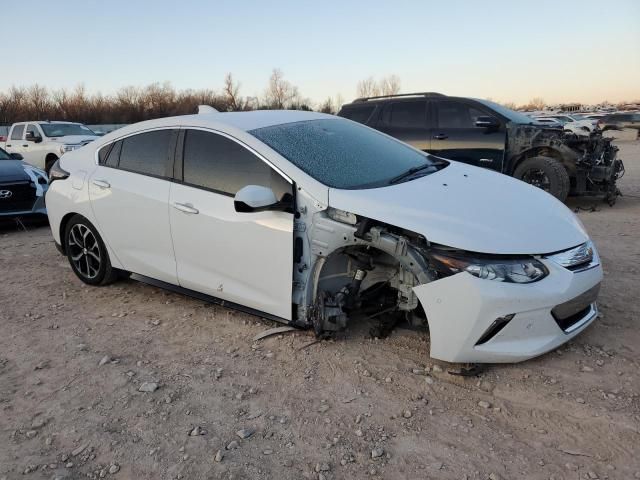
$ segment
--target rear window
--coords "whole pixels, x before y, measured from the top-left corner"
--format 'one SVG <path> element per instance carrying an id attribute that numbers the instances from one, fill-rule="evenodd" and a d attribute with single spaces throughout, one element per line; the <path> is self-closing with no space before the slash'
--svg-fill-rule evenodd
<path id="1" fill-rule="evenodd" d="M 366 124 L 375 109 L 375 105 L 366 105 L 368 106 L 351 107 L 347 107 L 343 108 L 339 115 L 340 116 L 356 122 Z"/>
<path id="2" fill-rule="evenodd" d="M 172 142 L 172 130 L 164 129 L 137 134 L 123 139 L 118 167 L 124 170 L 159 177 L 163 177 L 167 176 L 167 170 L 170 151 L 169 148 Z"/>
<path id="3" fill-rule="evenodd" d="M 344 189 L 359 189 L 379 187 L 389 185 L 392 179 L 412 168 L 435 165 L 431 158 L 400 142 L 361 125 L 339 119 L 323 119 L 277 125 L 256 129 L 249 132 L 313 178 L 330 187 Z"/>

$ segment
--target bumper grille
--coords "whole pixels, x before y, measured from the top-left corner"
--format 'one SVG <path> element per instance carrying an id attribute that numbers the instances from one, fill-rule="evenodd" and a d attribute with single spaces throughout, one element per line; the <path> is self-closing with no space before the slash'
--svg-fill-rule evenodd
<path id="1" fill-rule="evenodd" d="M 31 182 L 26 181 L 24 182 L 5 184 L 0 184 L 0 190 L 6 191 L 10 191 L 11 195 L 7 198 L 0 198 L 0 213 L 6 213 L 23 211 L 32 209 L 36 198 L 36 189 L 31 184 Z"/>
<path id="2" fill-rule="evenodd" d="M 598 284 L 572 300 L 558 305 L 551 310 L 551 314 L 558 325 L 565 333 L 570 333 L 581 326 L 581 322 L 589 318 L 597 312 L 595 302 L 600 288 L 600 284 Z"/>

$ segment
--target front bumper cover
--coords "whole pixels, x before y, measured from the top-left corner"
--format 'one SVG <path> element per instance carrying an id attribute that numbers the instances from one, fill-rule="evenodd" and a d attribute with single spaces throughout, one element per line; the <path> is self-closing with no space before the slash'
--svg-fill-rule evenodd
<path id="1" fill-rule="evenodd" d="M 416 286 L 414 290 L 426 313 L 430 331 L 431 357 L 450 362 L 469 363 L 495 363 L 523 361 L 550 351 L 566 342 L 584 330 L 597 316 L 597 307 L 594 301 L 584 306 L 582 317 L 573 319 L 572 327 L 563 330 L 551 311 L 555 308 L 571 301 L 598 286 L 602 279 L 602 269 L 599 264 L 585 270 L 571 271 L 551 260 L 540 259 L 549 270 L 549 275 L 540 281 L 529 284 L 513 284 L 480 279 L 464 272 L 429 283 Z M 514 315 L 500 330 L 488 340 L 480 344 L 478 342 L 497 319 L 508 317 Z"/>

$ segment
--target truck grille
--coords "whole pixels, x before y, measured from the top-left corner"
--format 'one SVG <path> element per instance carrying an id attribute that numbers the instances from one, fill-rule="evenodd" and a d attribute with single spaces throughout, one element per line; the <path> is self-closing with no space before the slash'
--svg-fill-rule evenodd
<path id="1" fill-rule="evenodd" d="M 7 184 L 0 184 L 0 191 L 7 191 L 11 192 L 10 196 L 3 195 L 4 198 L 0 198 L 0 213 L 6 213 L 23 211 L 32 209 L 36 198 L 36 190 L 28 180 L 23 182 L 19 182 Z"/>

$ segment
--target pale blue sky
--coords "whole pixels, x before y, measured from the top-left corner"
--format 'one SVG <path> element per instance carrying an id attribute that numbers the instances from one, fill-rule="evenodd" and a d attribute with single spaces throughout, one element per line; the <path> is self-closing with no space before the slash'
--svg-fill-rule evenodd
<path id="1" fill-rule="evenodd" d="M 316 102 L 339 93 L 348 101 L 355 96 L 357 81 L 370 76 L 399 75 L 403 91 L 438 91 L 446 94 L 484 97 L 521 103 L 540 96 L 549 102 L 566 101 L 596 102 L 606 99 L 613 101 L 640 99 L 640 0 L 436 1 L 334 1 L 330 0 L 296 1 L 143 1 L 121 0 L 88 1 L 68 0 L 58 2 L 34 0 L 27 2 L 2 2 L 3 69 L 0 78 L 0 92 L 12 85 L 40 84 L 53 88 L 72 88 L 81 82 L 92 92 L 112 93 L 120 87 L 169 81 L 177 88 L 221 88 L 225 72 L 231 72 L 242 83 L 242 95 L 262 95 L 272 68 L 279 67 L 304 96 Z"/>

